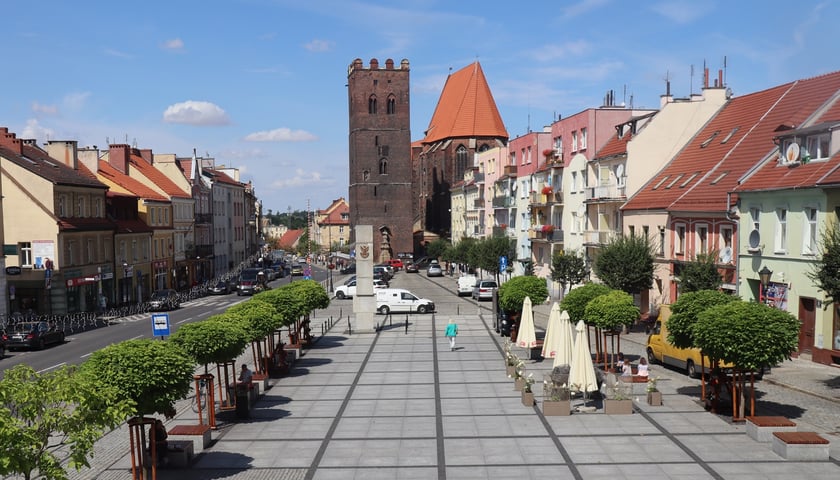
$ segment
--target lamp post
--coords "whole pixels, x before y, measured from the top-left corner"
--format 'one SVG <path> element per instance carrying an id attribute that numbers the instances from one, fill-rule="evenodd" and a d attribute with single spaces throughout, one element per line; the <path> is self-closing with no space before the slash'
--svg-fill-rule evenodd
<path id="1" fill-rule="evenodd" d="M 767 293 L 768 288 L 771 276 L 773 272 L 765 265 L 762 269 L 758 272 L 761 285 L 761 295 L 762 303 L 768 304 Z"/>
<path id="2" fill-rule="evenodd" d="M 329 293 L 333 293 L 334 289 L 333 280 L 333 270 L 335 269 L 335 265 L 332 258 L 331 257 L 328 261 L 329 279 Z"/>

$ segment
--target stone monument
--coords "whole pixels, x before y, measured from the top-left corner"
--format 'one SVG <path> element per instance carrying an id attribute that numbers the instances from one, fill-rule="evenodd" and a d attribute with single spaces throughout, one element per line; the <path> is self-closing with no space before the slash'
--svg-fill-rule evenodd
<path id="1" fill-rule="evenodd" d="M 356 270 L 356 294 L 353 298 L 353 309 L 356 322 L 351 323 L 352 331 L 361 333 L 374 332 L 375 328 L 376 298 L 374 294 L 373 283 L 374 250 L 373 241 L 373 225 L 356 225 L 355 230 Z"/>

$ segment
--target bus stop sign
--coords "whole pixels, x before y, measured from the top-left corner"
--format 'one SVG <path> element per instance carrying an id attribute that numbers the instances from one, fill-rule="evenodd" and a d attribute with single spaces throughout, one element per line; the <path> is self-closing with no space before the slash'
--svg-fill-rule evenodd
<path id="1" fill-rule="evenodd" d="M 169 313 L 163 313 L 161 314 L 153 314 L 152 316 L 153 336 L 169 336 L 170 334 Z"/>

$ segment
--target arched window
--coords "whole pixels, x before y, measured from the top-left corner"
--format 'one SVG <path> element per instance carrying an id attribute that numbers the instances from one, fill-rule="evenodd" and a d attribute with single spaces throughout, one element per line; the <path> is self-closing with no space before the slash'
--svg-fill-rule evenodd
<path id="1" fill-rule="evenodd" d="M 481 145 L 478 150 L 478 152 L 484 152 L 490 149 L 490 146 L 487 144 L 481 144 Z"/>
<path id="2" fill-rule="evenodd" d="M 468 149 L 464 145 L 459 145 L 456 150 L 455 167 L 455 179 L 462 179 L 467 167 L 467 163 L 469 155 Z"/>
<path id="3" fill-rule="evenodd" d="M 391 115 L 396 113 L 396 101 L 394 95 L 389 95 L 388 99 L 387 100 L 387 114 Z"/>
<path id="4" fill-rule="evenodd" d="M 370 174 L 369 170 L 365 169 L 363 172 L 363 180 L 365 181 L 369 181 Z"/>
<path id="5" fill-rule="evenodd" d="M 371 95 L 369 98 L 369 114 L 376 114 L 377 112 L 377 100 L 375 95 Z"/>
<path id="6" fill-rule="evenodd" d="M 387 160 L 383 158 L 381 158 L 379 164 L 379 171 L 380 175 L 386 175 L 387 173 Z"/>

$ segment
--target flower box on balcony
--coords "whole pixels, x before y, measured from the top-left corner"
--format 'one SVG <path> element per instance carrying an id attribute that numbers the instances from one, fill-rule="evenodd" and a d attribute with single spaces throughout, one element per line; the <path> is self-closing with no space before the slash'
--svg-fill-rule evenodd
<path id="1" fill-rule="evenodd" d="M 548 224 L 541 226 L 541 231 L 544 233 L 550 233 L 554 231 L 554 227 L 555 226 Z"/>
<path id="2" fill-rule="evenodd" d="M 551 195 L 553 192 L 553 190 L 551 186 L 544 186 L 541 191 L 542 194 L 545 195 Z"/>

